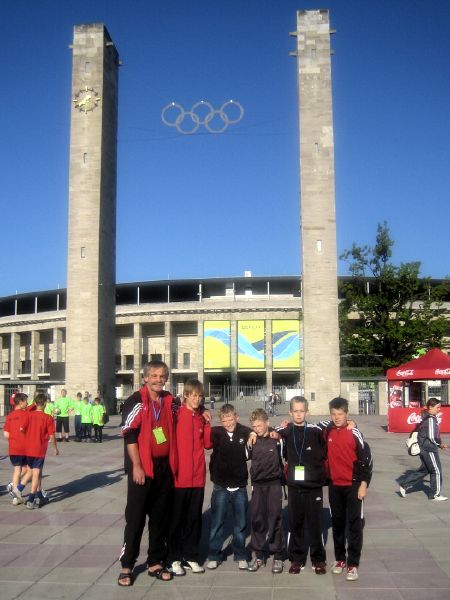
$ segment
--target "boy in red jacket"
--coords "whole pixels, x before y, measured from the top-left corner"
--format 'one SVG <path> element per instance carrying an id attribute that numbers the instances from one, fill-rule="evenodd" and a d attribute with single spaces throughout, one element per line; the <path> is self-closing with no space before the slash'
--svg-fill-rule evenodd
<path id="1" fill-rule="evenodd" d="M 371 478 L 372 472 L 372 461 L 369 447 L 364 441 L 361 432 L 356 428 L 348 429 L 348 400 L 338 397 L 329 402 L 330 413 L 332 424 L 325 430 L 330 478 L 329 491 L 329 500 L 331 512 L 334 547 L 336 561 L 332 568 L 332 574 L 340 575 L 346 568 L 346 581 L 354 581 L 359 578 L 358 571 L 363 542 L 364 513 L 363 509 L 364 501 Z"/>
<path id="2" fill-rule="evenodd" d="M 211 430 L 208 413 L 200 413 L 201 402 L 204 396 L 204 391 L 202 383 L 195 379 L 190 379 L 184 384 L 183 403 L 176 415 L 174 425 L 176 443 L 173 447 L 175 471 L 174 476 L 174 496 L 168 544 L 168 562 L 174 575 L 181 576 L 186 574 L 186 570 L 190 570 L 194 573 L 204 573 L 204 568 L 198 564 L 199 556 L 198 552 L 201 535 L 202 521 L 202 512 L 206 474 L 206 468 L 204 450 L 211 448 L 210 434 Z"/>
<path id="3" fill-rule="evenodd" d="M 52 417 L 44 412 L 47 400 L 45 393 L 38 393 L 35 397 L 34 402 L 36 409 L 29 413 L 29 418 L 26 439 L 26 449 L 27 463 L 29 471 L 22 480 L 22 486 L 31 478 L 31 491 L 25 506 L 29 509 L 33 509 L 37 506 L 40 506 L 43 499 L 43 495 L 40 487 L 42 471 L 49 441 L 53 442 L 55 455 L 59 454 L 55 437 L 55 430 L 54 421 Z M 37 495 L 39 502 L 35 503 L 35 496 Z"/>
<path id="4" fill-rule="evenodd" d="M 14 410 L 7 415 L 4 426 L 4 437 L 8 439 L 10 460 L 13 467 L 12 483 L 8 485 L 8 490 L 13 498 L 13 504 L 20 504 L 23 502 L 22 495 L 22 490 L 18 488 L 20 482 L 20 478 L 23 467 L 26 471 L 26 431 L 30 414 L 26 411 L 28 395 L 16 391 L 14 395 Z"/>

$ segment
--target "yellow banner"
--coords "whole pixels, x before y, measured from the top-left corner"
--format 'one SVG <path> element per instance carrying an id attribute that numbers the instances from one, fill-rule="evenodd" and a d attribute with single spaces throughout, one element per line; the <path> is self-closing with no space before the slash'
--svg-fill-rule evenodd
<path id="1" fill-rule="evenodd" d="M 204 321 L 204 334 L 203 338 L 204 344 L 204 369 L 230 369 L 230 321 Z"/>
<path id="2" fill-rule="evenodd" d="M 272 347 L 273 369 L 300 369 L 300 350 L 301 346 L 300 329 L 300 320 L 272 320 Z"/>
<path id="3" fill-rule="evenodd" d="M 263 319 L 256 321 L 238 321 L 238 369 L 265 369 L 265 358 L 264 354 L 265 346 L 265 329 Z"/>

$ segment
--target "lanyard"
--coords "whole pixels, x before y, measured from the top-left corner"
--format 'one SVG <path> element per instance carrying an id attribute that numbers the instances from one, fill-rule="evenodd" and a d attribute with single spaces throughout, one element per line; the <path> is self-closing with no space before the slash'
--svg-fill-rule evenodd
<path id="1" fill-rule="evenodd" d="M 155 407 L 155 401 L 152 401 L 152 406 L 155 423 L 157 423 L 159 420 L 161 414 L 162 406 L 162 400 L 159 396 L 158 399 L 158 403 L 159 401 L 160 405 L 158 413 Z"/>
<path id="2" fill-rule="evenodd" d="M 293 425 L 292 432 L 293 442 L 296 453 L 298 457 L 298 461 L 301 466 L 302 462 L 302 456 L 305 442 L 307 425 L 306 421 L 305 420 L 304 425 L 303 438 L 300 452 L 299 454 L 298 449 L 295 437 L 295 429 L 296 429 L 295 425 Z"/>

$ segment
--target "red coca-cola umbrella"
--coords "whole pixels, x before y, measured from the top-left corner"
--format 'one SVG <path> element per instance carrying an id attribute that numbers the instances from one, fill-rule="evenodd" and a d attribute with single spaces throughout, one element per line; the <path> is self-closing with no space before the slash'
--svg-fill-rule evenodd
<path id="1" fill-rule="evenodd" d="M 386 375 L 388 380 L 423 380 L 430 379 L 434 380 L 443 379 L 450 379 L 450 356 L 439 349 L 435 348 L 429 351 L 424 355 L 418 358 L 388 370 Z"/>

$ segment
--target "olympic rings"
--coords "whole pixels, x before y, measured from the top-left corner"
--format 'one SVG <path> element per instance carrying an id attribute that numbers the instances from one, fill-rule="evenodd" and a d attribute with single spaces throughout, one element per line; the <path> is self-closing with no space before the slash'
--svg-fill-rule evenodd
<path id="1" fill-rule="evenodd" d="M 229 125 L 235 124 L 242 120 L 245 111 L 239 102 L 233 100 L 229 100 L 223 103 L 219 109 L 215 109 L 208 101 L 201 100 L 193 104 L 190 110 L 186 111 L 182 105 L 172 102 L 167 105 L 162 109 L 161 116 L 162 122 L 169 127 L 175 127 L 180 134 L 190 135 L 196 133 L 201 124 L 211 133 L 221 133 L 225 131 Z"/>

